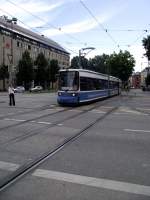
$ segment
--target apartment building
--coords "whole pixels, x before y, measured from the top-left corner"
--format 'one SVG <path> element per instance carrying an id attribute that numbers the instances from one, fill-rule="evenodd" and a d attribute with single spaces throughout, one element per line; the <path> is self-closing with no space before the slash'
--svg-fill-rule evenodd
<path id="1" fill-rule="evenodd" d="M 8 67 L 9 73 L 12 72 L 11 76 L 15 76 L 16 67 L 18 63 L 18 61 L 22 58 L 22 54 L 23 54 L 25 50 L 28 50 L 32 59 L 35 60 L 39 53 L 42 52 L 48 60 L 52 60 L 53 59 L 58 60 L 59 67 L 61 68 L 65 68 L 69 67 L 70 61 L 70 54 L 62 47 L 59 44 L 52 40 L 42 35 L 38 35 L 38 34 L 31 31 L 20 26 L 16 24 L 16 20 L 14 17 L 11 21 L 6 17 L 0 17 L 0 66 L 3 64 Z"/>
<path id="2" fill-rule="evenodd" d="M 130 81 L 131 87 L 136 88 L 140 88 L 141 86 L 141 73 L 139 72 L 134 73 L 130 78 Z"/>

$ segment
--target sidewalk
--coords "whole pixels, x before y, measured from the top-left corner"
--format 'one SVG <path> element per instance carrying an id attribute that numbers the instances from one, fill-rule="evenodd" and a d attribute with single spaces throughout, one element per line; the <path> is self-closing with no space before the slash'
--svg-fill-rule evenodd
<path id="1" fill-rule="evenodd" d="M 7 90 L 6 92 L 0 92 L 0 96 L 7 96 L 8 94 Z"/>

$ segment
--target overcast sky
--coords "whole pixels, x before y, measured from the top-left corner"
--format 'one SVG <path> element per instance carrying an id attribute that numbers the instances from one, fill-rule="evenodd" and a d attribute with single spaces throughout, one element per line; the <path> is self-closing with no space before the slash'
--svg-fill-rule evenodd
<path id="1" fill-rule="evenodd" d="M 9 17 L 16 17 L 18 20 L 18 24 L 48 37 L 56 41 L 62 46 L 71 54 L 71 58 L 78 55 L 79 49 L 89 47 L 93 47 L 96 49 L 87 54 L 87 58 L 103 54 L 103 53 L 110 54 L 114 52 L 118 53 L 120 49 L 124 51 L 127 50 L 134 56 L 136 63 L 135 71 L 140 71 L 147 66 L 147 60 L 143 55 L 145 52 L 142 46 L 142 39 L 150 34 L 150 11 L 149 13 L 150 4 L 150 0 L 78 0 L 0 0 L 0 15 L 6 15 Z"/>

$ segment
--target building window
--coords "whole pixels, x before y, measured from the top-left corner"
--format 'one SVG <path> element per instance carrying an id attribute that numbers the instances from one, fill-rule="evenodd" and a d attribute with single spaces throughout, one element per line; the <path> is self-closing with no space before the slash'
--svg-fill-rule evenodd
<path id="1" fill-rule="evenodd" d="M 31 45 L 28 45 L 28 50 L 31 50 Z"/>
<path id="2" fill-rule="evenodd" d="M 17 41 L 17 47 L 21 46 L 20 45 L 19 41 Z"/>

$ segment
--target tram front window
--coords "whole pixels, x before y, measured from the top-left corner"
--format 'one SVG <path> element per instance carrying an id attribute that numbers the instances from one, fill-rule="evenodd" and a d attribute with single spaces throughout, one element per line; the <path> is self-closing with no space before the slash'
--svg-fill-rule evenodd
<path id="1" fill-rule="evenodd" d="M 60 72 L 59 81 L 59 90 L 70 91 L 74 91 L 78 90 L 79 82 L 79 73 L 74 71 L 67 71 L 63 72 Z"/>

